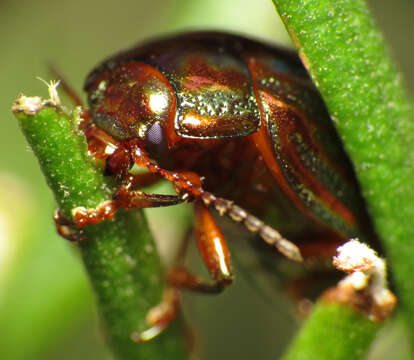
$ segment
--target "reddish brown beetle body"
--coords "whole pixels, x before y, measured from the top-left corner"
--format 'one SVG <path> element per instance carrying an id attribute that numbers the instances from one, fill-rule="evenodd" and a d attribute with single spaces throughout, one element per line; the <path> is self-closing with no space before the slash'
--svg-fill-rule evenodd
<path id="1" fill-rule="evenodd" d="M 173 183 L 182 199 L 194 201 L 196 214 L 195 233 L 200 251 L 214 281 L 211 285 L 179 267 L 170 273 L 169 281 L 172 286 L 204 291 L 219 291 L 232 281 L 230 258 L 223 235 L 209 211 L 210 206 L 257 233 L 269 244 L 274 246 L 291 259 L 301 260 L 298 248 L 263 222 L 278 218 L 277 228 L 298 246 L 304 259 L 317 258 L 332 255 L 336 247 L 350 237 L 360 237 L 371 242 L 374 237 L 351 165 L 344 152 L 321 97 L 295 54 L 237 36 L 218 33 L 192 33 L 156 41 L 122 53 L 105 61 L 90 73 L 86 81 L 91 120 L 85 127 L 90 150 L 98 157 L 105 160 L 107 172 L 119 178 L 120 186 L 111 203 L 99 209 L 74 212 L 79 226 L 111 217 L 118 207 L 132 208 L 170 205 L 178 203 L 179 198 L 141 193 L 136 188 L 164 177 Z M 138 177 L 129 175 L 133 163 L 148 169 L 151 173 Z"/>
<path id="2" fill-rule="evenodd" d="M 345 237 L 361 236 L 367 219 L 352 170 L 321 99 L 296 55 L 236 36 L 216 33 L 195 33 L 151 43 L 118 55 L 106 61 L 90 74 L 85 85 L 89 98 L 93 121 L 102 129 L 119 140 L 139 139 L 150 156 L 168 170 L 193 171 L 204 178 L 204 186 L 207 190 L 242 204 L 255 213 L 264 211 L 263 202 L 280 204 L 280 197 L 288 198 L 289 217 L 294 213 L 296 226 L 306 223 L 299 233 L 307 234 L 320 227 Z M 258 206 L 248 204 L 249 197 Z"/>

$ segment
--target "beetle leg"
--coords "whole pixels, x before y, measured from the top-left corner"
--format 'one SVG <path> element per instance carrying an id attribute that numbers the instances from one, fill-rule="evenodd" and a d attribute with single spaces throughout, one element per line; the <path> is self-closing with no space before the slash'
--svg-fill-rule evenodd
<path id="1" fill-rule="evenodd" d="M 114 195 L 113 200 L 104 201 L 95 208 L 78 207 L 72 210 L 72 214 L 74 221 L 69 220 L 62 215 L 59 209 L 54 213 L 54 219 L 57 231 L 64 238 L 71 241 L 75 241 L 84 240 L 83 236 L 74 230 L 73 226 L 80 228 L 90 224 L 98 224 L 104 220 L 113 218 L 120 207 L 130 210 L 141 208 L 149 208 L 175 205 L 184 201 L 179 197 L 172 195 L 151 194 L 136 190 L 130 190 L 128 186 L 124 185 L 119 188 Z"/>
<path id="2" fill-rule="evenodd" d="M 119 152 L 119 142 L 104 131 L 92 123 L 88 123 L 90 120 L 90 114 L 86 112 L 87 113 L 83 114 L 85 124 L 81 124 L 80 127 L 83 127 L 88 146 L 88 151 L 90 155 L 94 157 L 94 158 L 103 167 L 105 166 L 105 162 L 108 157 L 117 151 Z"/>
<path id="3" fill-rule="evenodd" d="M 189 246 L 190 242 L 192 239 L 194 233 L 194 229 L 193 227 L 189 227 L 184 235 L 183 240 L 182 240 L 180 245 L 177 250 L 175 255 L 173 258 L 173 263 L 176 264 L 180 264 L 184 262 Z"/>
<path id="4" fill-rule="evenodd" d="M 124 179 L 124 183 L 128 183 L 131 188 L 137 189 L 155 184 L 157 182 L 161 179 L 160 175 L 154 173 L 148 172 L 136 174 L 130 174 L 129 171 L 131 167 L 131 157 L 125 147 L 115 139 L 109 135 L 103 130 L 92 123 L 85 128 L 85 135 L 87 140 L 89 153 L 94 157 L 97 162 L 101 162 L 101 166 L 105 169 L 105 175 L 110 175 L 117 176 Z"/>
<path id="5" fill-rule="evenodd" d="M 114 217 L 117 211 L 119 206 L 116 201 L 108 200 L 101 203 L 95 208 L 75 207 L 77 208 L 72 209 L 72 216 L 74 220 L 64 219 L 63 221 L 55 216 L 55 223 L 59 226 L 63 224 L 63 226 L 70 227 L 77 226 L 75 227 L 81 228 L 87 225 L 92 224 L 97 224 L 101 222 L 106 219 L 110 219 Z M 61 234 L 59 227 L 58 229 L 58 233 Z M 66 235 L 62 237 L 67 238 Z M 59 210 L 56 212 L 59 213 Z"/>
<path id="6" fill-rule="evenodd" d="M 141 208 L 146 208 L 168 206 L 179 204 L 183 201 L 177 196 L 170 195 L 152 194 L 147 193 L 137 190 L 129 190 L 127 186 L 121 186 L 114 195 L 113 200 L 105 201 L 100 204 L 95 208 L 78 207 L 72 210 L 72 214 L 76 226 L 81 227 L 91 224 L 97 224 L 106 219 L 110 219 L 114 217 L 118 209 L 122 207 L 129 210 Z"/>
<path id="7" fill-rule="evenodd" d="M 137 190 L 130 190 L 128 185 L 119 188 L 114 195 L 113 199 L 117 204 L 117 206 L 121 206 L 127 209 L 149 208 L 175 205 L 184 202 L 180 197 L 173 195 L 152 194 L 144 192 Z"/>
<path id="8" fill-rule="evenodd" d="M 177 315 L 179 308 L 179 294 L 177 289 L 168 287 L 164 291 L 163 298 L 161 302 L 157 305 L 149 310 L 146 317 L 146 321 L 150 327 L 142 332 L 133 332 L 130 337 L 133 341 L 137 343 L 141 343 L 149 341 L 158 335 L 169 326 L 170 323 L 174 320 Z"/>
<path id="9" fill-rule="evenodd" d="M 95 208 L 78 207 L 72 210 L 73 221 L 64 218 L 59 211 L 56 212 L 54 218 L 58 233 L 63 237 L 71 241 L 76 241 L 84 239 L 71 228 L 73 226 L 82 227 L 91 224 L 97 224 L 104 220 L 113 218 L 120 206 L 126 209 L 132 209 L 156 207 L 176 205 L 184 201 L 180 196 L 154 194 L 150 194 L 134 189 L 156 183 L 160 178 L 159 174 L 147 173 L 134 175 L 130 174 L 126 175 L 123 180 L 125 184 L 120 186 L 113 196 L 112 200 L 104 201 Z M 106 155 L 107 165 L 109 160 L 113 160 L 109 163 L 118 170 L 121 177 L 130 169 L 130 163 L 127 153 L 123 147 L 106 139 L 106 134 L 93 126 L 87 128 L 87 136 L 89 147 L 93 141 L 100 144 L 96 146 L 101 150 L 104 147 L 112 146 L 113 150 L 111 156 Z"/>
<path id="10" fill-rule="evenodd" d="M 84 239 L 82 235 L 82 230 L 80 230 L 76 231 L 73 227 L 74 223 L 63 216 L 60 210 L 61 209 L 57 209 L 54 214 L 53 218 L 56 228 L 57 231 L 59 235 L 69 241 L 74 242 L 80 241 Z"/>
<path id="11" fill-rule="evenodd" d="M 170 270 L 167 278 L 170 285 L 179 288 L 206 293 L 218 293 L 233 282 L 233 277 L 229 249 L 228 251 L 226 240 L 209 210 L 201 201 L 195 201 L 195 236 L 200 253 L 213 281 L 209 282 L 199 277 L 192 274 L 182 266 L 178 266 Z"/>
<path id="12" fill-rule="evenodd" d="M 179 293 L 177 287 L 168 286 L 164 291 L 163 298 L 159 304 L 149 310 L 147 314 L 147 322 L 150 327 L 142 332 L 134 332 L 131 334 L 131 338 L 134 342 L 139 343 L 147 342 L 157 336 L 168 327 L 170 323 L 174 320 L 177 315 L 180 306 L 179 297 Z M 176 256 L 176 263 L 180 262 L 184 259 L 192 233 L 189 229 L 185 235 L 185 236 L 182 244 Z"/>
<path id="13" fill-rule="evenodd" d="M 160 181 L 160 179 L 162 179 L 159 175 L 148 172 L 144 172 L 146 173 L 131 174 L 128 178 L 127 183 L 130 184 L 131 189 L 139 189 L 153 185 Z"/>

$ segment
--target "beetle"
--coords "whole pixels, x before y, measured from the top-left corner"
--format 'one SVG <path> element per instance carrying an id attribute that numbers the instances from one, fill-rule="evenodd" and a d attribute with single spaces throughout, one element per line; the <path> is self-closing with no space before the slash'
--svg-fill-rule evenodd
<path id="1" fill-rule="evenodd" d="M 76 224 L 80 227 L 113 217 L 119 207 L 130 209 L 173 205 L 185 201 L 193 202 L 195 215 L 194 230 L 198 247 L 213 281 L 205 281 L 178 266 L 169 271 L 168 282 L 172 288 L 183 288 L 204 292 L 219 292 L 233 281 L 230 254 L 223 234 L 211 211 L 213 209 L 243 225 L 291 260 L 308 262 L 333 255 L 337 246 L 354 236 L 373 242 L 375 237 L 355 175 L 323 101 L 296 53 L 235 35 L 215 32 L 195 32 L 159 39 L 120 53 L 102 62 L 88 75 L 84 87 L 88 98 L 89 110 L 85 111 L 83 126 L 91 154 L 104 164 L 106 174 L 117 178 L 119 186 L 112 199 L 93 209 L 78 208 L 73 211 Z M 176 196 L 143 193 L 140 188 L 162 178 L 169 180 L 178 192 Z M 147 332 L 133 335 L 134 341 L 144 341 L 165 328 L 173 317 L 174 297 L 169 297 L 169 312 Z M 132 175 L 130 170 L 134 164 L 147 169 L 148 173 Z M 278 230 L 268 225 L 274 217 L 278 218 Z M 60 217 L 55 216 L 59 226 L 68 225 Z"/>

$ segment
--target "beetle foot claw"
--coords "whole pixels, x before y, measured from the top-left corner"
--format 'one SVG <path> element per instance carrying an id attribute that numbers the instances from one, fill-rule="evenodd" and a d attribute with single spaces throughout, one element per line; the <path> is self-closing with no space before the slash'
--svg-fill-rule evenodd
<path id="1" fill-rule="evenodd" d="M 55 212 L 53 218 L 58 234 L 65 239 L 72 242 L 76 242 L 84 240 L 85 238 L 83 234 L 83 230 L 76 228 L 76 223 L 68 219 L 64 216 L 59 208 Z"/>
<path id="2" fill-rule="evenodd" d="M 136 343 L 144 343 L 150 341 L 164 331 L 175 318 L 179 309 L 179 291 L 175 288 L 166 288 L 164 292 L 162 301 L 157 305 L 149 310 L 147 314 L 146 321 L 150 327 L 142 332 L 132 332 L 130 336 L 131 340 Z"/>

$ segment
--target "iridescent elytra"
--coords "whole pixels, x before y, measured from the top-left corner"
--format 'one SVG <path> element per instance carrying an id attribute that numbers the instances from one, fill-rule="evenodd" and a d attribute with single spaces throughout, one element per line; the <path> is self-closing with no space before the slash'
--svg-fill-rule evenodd
<path id="1" fill-rule="evenodd" d="M 211 210 L 227 215 L 261 237 L 272 248 L 276 248 L 289 259 L 307 262 L 333 255 L 337 246 L 353 236 L 373 241 L 373 233 L 352 167 L 344 151 L 323 101 L 296 53 L 235 35 L 213 32 L 198 32 L 178 35 L 150 42 L 120 53 L 104 61 L 88 75 L 84 88 L 88 95 L 89 110 L 84 112 L 84 129 L 91 153 L 104 164 L 106 174 L 117 177 L 119 186 L 112 199 L 95 209 L 78 208 L 73 211 L 77 226 L 83 226 L 112 217 L 120 206 L 128 209 L 174 205 L 184 200 L 194 203 L 195 220 L 193 225 L 196 242 L 213 281 L 208 283 L 178 265 L 168 272 L 168 286 L 207 292 L 219 292 L 233 281 L 230 257 L 225 238 Z M 139 188 L 162 179 L 170 180 L 177 191 L 177 196 L 143 193 Z M 154 325 L 160 332 L 173 317 L 171 311 Z M 132 175 L 129 170 L 135 164 L 150 171 L 140 175 Z M 143 341 L 154 335 L 153 329 L 149 332 L 133 335 L 134 340 Z M 176 302 L 172 296 L 169 301 L 171 309 Z"/>

